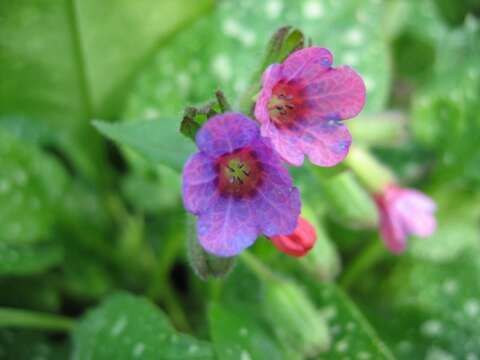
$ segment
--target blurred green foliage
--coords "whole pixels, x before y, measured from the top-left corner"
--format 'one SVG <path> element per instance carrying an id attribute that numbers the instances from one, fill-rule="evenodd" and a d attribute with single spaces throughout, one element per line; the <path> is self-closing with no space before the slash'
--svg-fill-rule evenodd
<path id="1" fill-rule="evenodd" d="M 480 5 L 479 1 L 415 0 L 235 0 L 91 1 L 3 0 L 0 5 L 0 356 L 4 359 L 283 359 L 477 359 L 480 352 L 479 236 L 480 88 Z M 319 238 L 316 248 L 304 259 L 293 259 L 277 252 L 265 238 L 248 251 L 253 258 L 240 258 L 228 278 L 202 282 L 189 267 L 186 250 L 187 220 L 180 199 L 180 170 L 195 146 L 179 132 L 185 106 L 204 106 L 220 88 L 236 110 L 262 63 L 269 37 L 281 26 L 292 25 L 304 32 L 305 41 L 332 49 L 335 64 L 349 64 L 364 77 L 368 92 L 366 109 L 352 126 L 355 141 L 369 147 L 394 171 L 402 183 L 422 188 L 438 202 L 439 229 L 429 240 L 411 239 L 409 250 L 399 258 L 385 253 L 377 233 L 377 216 L 367 192 L 344 166 L 328 169 L 291 169 L 304 199 L 303 215 L 315 225 Z"/>

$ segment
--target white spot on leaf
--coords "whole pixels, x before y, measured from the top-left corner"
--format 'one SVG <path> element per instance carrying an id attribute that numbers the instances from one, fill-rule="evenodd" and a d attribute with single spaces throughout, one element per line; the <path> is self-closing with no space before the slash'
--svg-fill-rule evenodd
<path id="1" fill-rule="evenodd" d="M 316 19 L 321 18 L 324 14 L 324 9 L 323 5 L 319 2 L 314 0 L 309 0 L 304 3 L 303 8 L 303 14 L 305 18 L 310 19 Z"/>
<path id="2" fill-rule="evenodd" d="M 127 318 L 124 316 L 123 316 L 116 321 L 112 328 L 111 333 L 112 336 L 118 336 L 125 328 L 127 324 Z"/>
<path id="3" fill-rule="evenodd" d="M 280 14 L 283 8 L 283 3 L 279 0 L 271 0 L 266 3 L 266 4 L 265 8 L 267 16 L 272 19 L 276 19 Z"/>
<path id="4" fill-rule="evenodd" d="M 213 73 L 219 77 L 221 81 L 228 81 L 232 76 L 232 67 L 229 59 L 226 55 L 222 54 L 218 54 L 213 60 L 211 66 Z"/>

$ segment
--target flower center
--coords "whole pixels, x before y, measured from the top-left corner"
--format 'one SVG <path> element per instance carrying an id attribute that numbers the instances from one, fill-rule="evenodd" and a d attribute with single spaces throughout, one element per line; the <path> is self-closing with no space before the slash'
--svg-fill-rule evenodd
<path id="1" fill-rule="evenodd" d="M 299 88 L 293 83 L 280 81 L 272 90 L 272 95 L 268 104 L 269 115 L 271 120 L 277 127 L 282 126 L 291 126 L 298 116 L 302 103 L 302 99 Z"/>
<path id="2" fill-rule="evenodd" d="M 261 165 L 257 160 L 255 152 L 248 148 L 243 148 L 221 156 L 217 161 L 218 187 L 221 194 L 225 196 L 233 196 L 239 198 L 253 196 L 262 180 L 262 169 Z"/>

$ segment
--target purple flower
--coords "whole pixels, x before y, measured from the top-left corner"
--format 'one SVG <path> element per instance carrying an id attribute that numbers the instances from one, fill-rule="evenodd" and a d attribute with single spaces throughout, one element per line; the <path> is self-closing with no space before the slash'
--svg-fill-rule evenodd
<path id="1" fill-rule="evenodd" d="M 263 234 L 267 236 L 290 234 L 295 230 L 300 210 L 300 197 L 298 189 L 292 185 L 292 180 L 287 170 L 283 167 L 281 159 L 272 149 L 267 139 L 261 137 L 258 126 L 247 117 L 239 113 L 227 113 L 213 117 L 201 128 L 195 139 L 200 151 L 192 155 L 184 167 L 182 182 L 183 203 L 186 209 L 198 217 L 197 230 L 199 241 L 203 248 L 214 255 L 228 257 L 236 255 L 254 243 L 258 235 Z"/>
<path id="2" fill-rule="evenodd" d="M 391 184 L 386 187 L 382 194 L 376 194 L 375 198 L 380 214 L 380 231 L 387 247 L 394 253 L 399 253 L 405 250 L 408 236 L 411 235 L 416 235 L 420 237 L 427 237 L 433 234 L 436 229 L 436 220 L 434 216 L 436 209 L 436 205 L 434 201 L 424 194 L 416 190 L 401 187 Z"/>
<path id="3" fill-rule="evenodd" d="M 255 116 L 261 124 L 261 135 L 270 138 L 272 145 L 285 161 L 296 166 L 302 165 L 305 153 L 313 163 L 320 166 L 333 166 L 344 159 L 351 143 L 351 135 L 341 121 L 354 117 L 362 110 L 365 102 L 365 86 L 361 77 L 348 66 L 332 67 L 333 57 L 328 49 L 312 47 L 296 51 L 281 64 L 270 65 L 263 74 L 263 86 L 255 107 Z"/>

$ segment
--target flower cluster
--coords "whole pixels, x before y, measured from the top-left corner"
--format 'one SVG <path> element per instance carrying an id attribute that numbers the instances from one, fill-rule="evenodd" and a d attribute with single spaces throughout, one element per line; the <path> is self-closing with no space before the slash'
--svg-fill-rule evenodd
<path id="1" fill-rule="evenodd" d="M 269 65 L 262 77 L 262 87 L 256 101 L 253 120 L 240 113 L 228 112 L 210 118 L 196 134 L 196 141 L 199 151 L 190 157 L 184 168 L 182 187 L 185 208 L 197 217 L 197 233 L 200 245 L 209 253 L 222 257 L 233 257 L 253 244 L 259 235 L 267 236 L 279 250 L 291 256 L 304 256 L 317 240 L 315 230 L 307 221 L 299 217 L 301 206 L 299 191 L 294 185 L 285 165 L 301 166 L 306 155 L 313 164 L 320 166 L 334 166 L 346 157 L 352 140 L 349 131 L 342 121 L 356 116 L 364 107 L 366 91 L 362 78 L 348 66 L 332 67 L 333 55 L 325 48 L 312 47 L 299 50 L 289 55 L 283 63 Z M 398 251 L 404 248 L 406 234 L 411 233 L 422 235 L 431 231 L 433 224 L 423 227 L 405 214 L 405 207 L 412 205 L 428 213 L 430 204 L 413 191 L 405 192 L 391 190 L 377 198 L 382 214 L 382 232 L 392 250 Z M 426 216 L 417 221 L 429 220 Z"/>
<path id="2" fill-rule="evenodd" d="M 353 117 L 361 111 L 365 101 L 365 86 L 360 76 L 348 67 L 332 68 L 333 56 L 327 49 L 312 47 L 293 52 L 282 64 L 274 64 L 267 68 L 262 78 L 263 86 L 256 103 L 255 112 L 257 123 L 240 113 L 226 113 L 210 118 L 195 136 L 199 152 L 191 156 L 184 168 L 182 190 L 185 209 L 197 216 L 197 233 L 200 244 L 206 251 L 218 256 L 227 257 L 234 256 L 253 244 L 259 235 L 266 235 L 282 251 L 294 256 L 305 255 L 314 244 L 316 235 L 311 225 L 299 217 L 301 206 L 299 191 L 294 185 L 284 163 L 296 166 L 302 165 L 305 153 L 315 165 L 334 166 L 346 156 L 352 138 L 341 120 Z"/>

